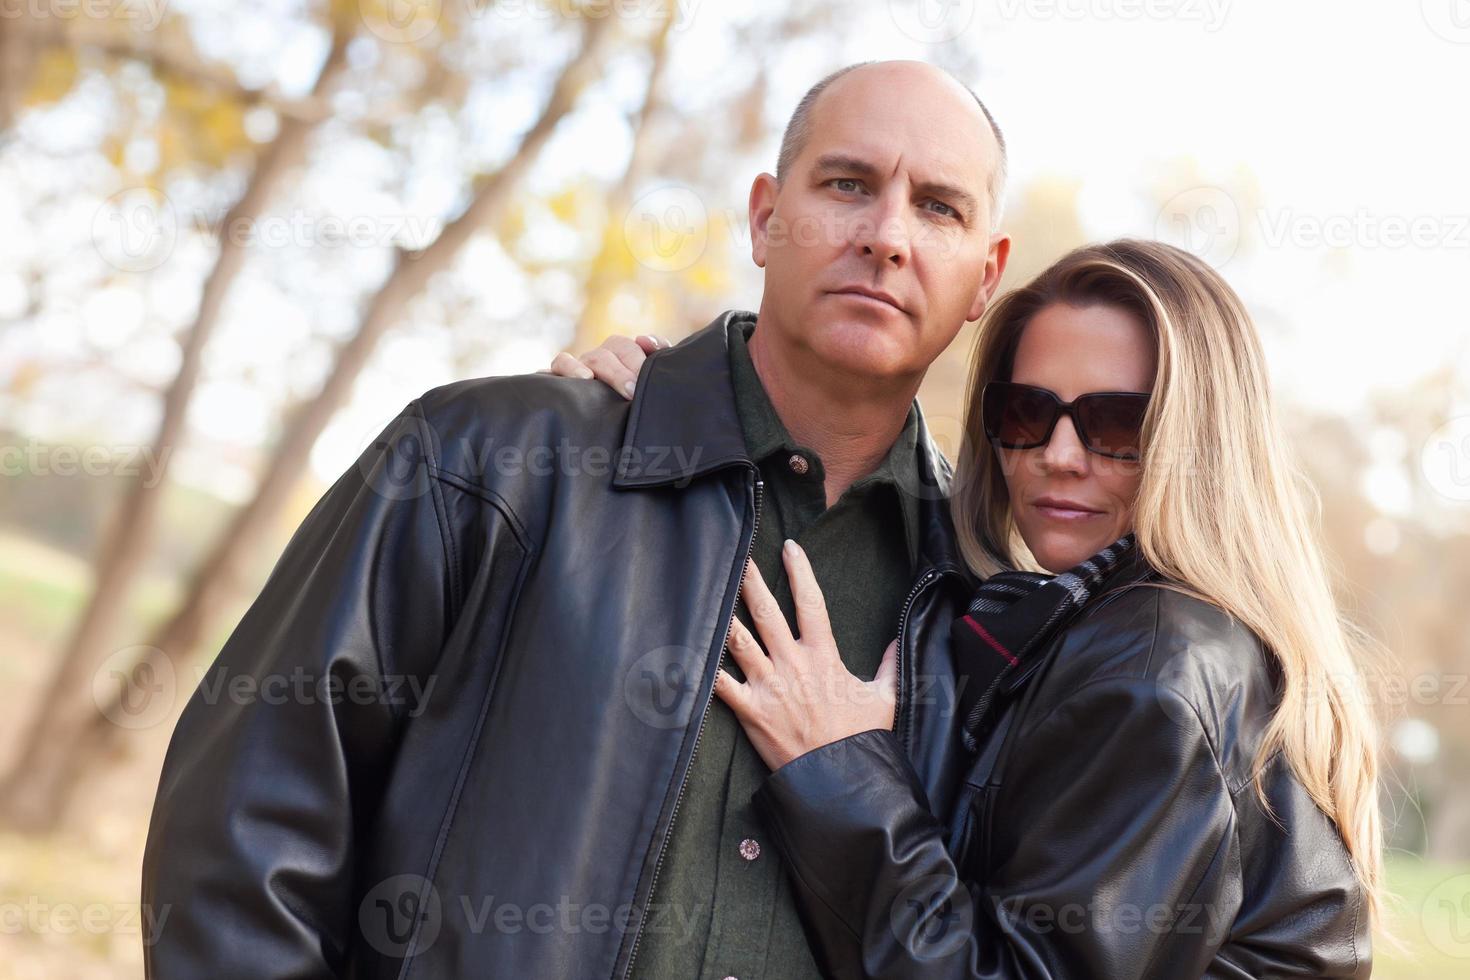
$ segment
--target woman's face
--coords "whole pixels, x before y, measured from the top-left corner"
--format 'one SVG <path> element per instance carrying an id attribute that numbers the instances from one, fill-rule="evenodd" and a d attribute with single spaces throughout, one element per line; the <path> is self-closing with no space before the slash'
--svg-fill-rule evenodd
<path id="1" fill-rule="evenodd" d="M 1080 441 L 1070 416 L 1059 417 L 1047 445 L 1025 450 L 996 449 L 1006 481 L 1015 522 L 1027 546 L 1042 567 L 1054 573 L 1068 570 L 1133 529 L 1133 507 L 1141 477 L 1141 463 L 1090 453 Z M 1041 309 L 1023 329 L 1015 354 L 1011 381 L 1048 389 L 1065 403 L 1090 392 L 1151 392 L 1156 364 L 1155 344 L 1146 325 L 1131 312 L 1107 305 L 1078 307 L 1057 302 Z"/>

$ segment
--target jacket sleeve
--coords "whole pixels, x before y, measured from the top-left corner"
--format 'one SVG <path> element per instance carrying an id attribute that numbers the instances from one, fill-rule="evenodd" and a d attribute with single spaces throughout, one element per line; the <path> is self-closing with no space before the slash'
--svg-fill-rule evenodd
<path id="1" fill-rule="evenodd" d="M 1196 711 L 1177 694 L 1146 679 L 1110 679 L 1088 683 L 1022 732 L 994 813 L 998 837 L 1008 842 L 987 881 L 967 880 L 946 849 L 941 827 L 929 811 L 922 786 L 891 730 L 866 731 L 809 752 L 772 773 L 756 792 L 755 802 L 787 863 L 809 933 L 831 976 L 845 978 L 1040 978 L 1201 976 L 1225 938 L 1239 904 L 1236 823 L 1232 800 Z"/>
<path id="2" fill-rule="evenodd" d="M 254 977 L 324 978 L 337 976 L 358 917 L 353 905 L 354 851 L 376 810 L 402 726 L 416 696 L 432 689 L 431 676 L 453 618 L 458 579 L 446 556 L 448 534 L 429 425 L 414 401 L 327 491 L 294 534 L 259 594 L 195 689 L 172 736 L 154 804 L 142 869 L 146 973 L 149 978 Z"/>

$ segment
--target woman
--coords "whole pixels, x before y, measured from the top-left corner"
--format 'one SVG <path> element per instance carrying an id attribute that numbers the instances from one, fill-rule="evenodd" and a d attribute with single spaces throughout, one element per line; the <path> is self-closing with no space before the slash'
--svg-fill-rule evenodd
<path id="1" fill-rule="evenodd" d="M 985 584 L 951 629 L 955 668 L 964 681 L 955 731 L 973 758 L 953 806 L 936 815 L 894 732 L 892 697 L 871 699 L 871 729 L 822 745 L 802 721 L 852 683 L 831 645 L 819 589 L 799 549 L 786 550 L 801 640 L 778 614 L 755 618 L 765 652 L 737 620 L 728 645 L 747 681 L 722 673 L 716 688 L 773 771 L 755 797 L 787 864 L 818 959 L 833 976 L 889 977 L 1368 976 L 1370 929 L 1379 916 L 1381 861 L 1376 795 L 1376 739 L 1355 657 L 1364 643 L 1338 616 L 1300 485 L 1274 412 L 1260 343 L 1241 301 L 1211 268 L 1185 252 L 1156 242 L 1123 241 L 1077 249 L 990 309 L 978 335 L 952 509 L 964 557 Z M 624 381 L 607 353 L 553 364 L 555 372 Z M 749 607 L 764 607 L 765 586 L 751 570 L 744 587 Z"/>

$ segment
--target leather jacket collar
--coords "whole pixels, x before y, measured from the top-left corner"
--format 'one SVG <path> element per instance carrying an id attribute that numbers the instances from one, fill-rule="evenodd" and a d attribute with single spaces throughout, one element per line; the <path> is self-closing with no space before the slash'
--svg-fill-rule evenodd
<path id="1" fill-rule="evenodd" d="M 730 374 L 728 331 L 733 320 L 755 320 L 754 312 L 731 310 L 672 348 L 653 353 L 645 362 L 635 393 L 613 483 L 615 488 L 685 487 L 693 480 L 730 465 L 754 466 L 743 442 Z M 951 466 L 929 436 L 923 412 L 919 407 L 918 486 L 903 489 L 920 497 L 921 567 L 963 570 L 947 501 L 953 479 Z"/>

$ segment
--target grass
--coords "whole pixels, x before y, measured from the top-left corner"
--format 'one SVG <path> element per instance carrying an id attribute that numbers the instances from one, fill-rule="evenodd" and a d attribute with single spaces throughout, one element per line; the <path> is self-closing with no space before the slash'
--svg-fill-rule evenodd
<path id="1" fill-rule="evenodd" d="M 1393 901 L 1392 921 L 1401 941 L 1410 948 L 1401 954 L 1379 941 L 1375 954 L 1374 977 L 1380 980 L 1406 980 L 1410 978 L 1432 978 L 1436 980 L 1470 980 L 1470 864 L 1434 863 L 1406 853 L 1389 856 L 1386 867 L 1389 889 L 1398 897 Z"/>

